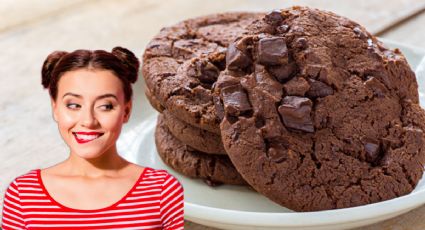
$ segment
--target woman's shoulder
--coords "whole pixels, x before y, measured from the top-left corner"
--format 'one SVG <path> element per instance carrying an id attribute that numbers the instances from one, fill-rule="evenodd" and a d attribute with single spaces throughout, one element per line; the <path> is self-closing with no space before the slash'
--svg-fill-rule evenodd
<path id="1" fill-rule="evenodd" d="M 33 169 L 29 171 L 16 177 L 11 181 L 10 182 L 8 187 L 11 188 L 15 188 L 15 189 L 21 186 L 32 182 L 33 183 L 38 181 L 38 171 L 41 169 Z"/>
<path id="2" fill-rule="evenodd" d="M 173 177 L 174 176 L 167 171 L 168 170 L 162 169 L 157 169 L 149 167 L 145 167 L 144 172 L 143 172 L 146 177 L 158 177 L 156 178 L 163 177 L 161 178 L 171 177 L 169 176 Z"/>
<path id="3" fill-rule="evenodd" d="M 41 169 L 33 169 L 29 171 L 16 177 L 12 182 L 24 182 L 30 180 L 36 180 L 38 177 L 38 171 Z"/>
<path id="4" fill-rule="evenodd" d="M 163 184 L 166 184 L 170 182 L 177 183 L 180 185 L 180 183 L 177 178 L 167 171 L 168 170 L 162 169 L 156 169 L 148 167 L 145 167 L 144 172 L 144 178 L 147 179 L 152 179 L 161 180 Z"/>

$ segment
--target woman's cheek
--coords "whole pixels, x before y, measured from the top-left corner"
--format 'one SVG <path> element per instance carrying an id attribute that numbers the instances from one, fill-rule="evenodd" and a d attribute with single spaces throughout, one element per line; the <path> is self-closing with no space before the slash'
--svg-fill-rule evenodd
<path id="1" fill-rule="evenodd" d="M 78 114 L 76 113 L 63 112 L 61 115 L 61 122 L 63 127 L 67 128 L 67 127 L 69 128 L 76 125 L 78 122 Z"/>
<path id="2" fill-rule="evenodd" d="M 112 131 L 110 132 L 118 131 L 121 129 L 123 121 L 122 117 L 118 113 L 116 114 L 111 114 L 108 116 L 101 117 L 99 120 L 103 128 Z"/>

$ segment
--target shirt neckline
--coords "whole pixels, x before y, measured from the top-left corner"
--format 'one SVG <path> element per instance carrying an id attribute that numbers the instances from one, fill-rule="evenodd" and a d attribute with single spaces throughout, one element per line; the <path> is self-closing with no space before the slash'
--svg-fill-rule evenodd
<path id="1" fill-rule="evenodd" d="M 37 176 L 39 184 L 40 184 L 43 191 L 46 195 L 52 202 L 60 207 L 69 211 L 80 212 L 97 212 L 102 211 L 109 210 L 115 207 L 126 199 L 136 188 L 142 180 L 144 176 L 146 171 L 150 169 L 149 167 L 144 167 L 144 168 L 136 182 L 126 194 L 120 199 L 112 204 L 102 208 L 96 209 L 78 209 L 69 207 L 62 204 L 54 199 L 47 190 L 42 180 L 41 175 L 41 169 L 36 169 Z"/>

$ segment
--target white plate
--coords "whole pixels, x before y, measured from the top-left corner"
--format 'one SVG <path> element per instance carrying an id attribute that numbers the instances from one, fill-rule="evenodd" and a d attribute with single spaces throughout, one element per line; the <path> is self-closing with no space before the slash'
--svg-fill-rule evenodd
<path id="1" fill-rule="evenodd" d="M 185 218 L 196 223 L 224 229 L 309 229 L 345 229 L 367 225 L 399 215 L 415 208 L 425 203 L 425 179 L 422 179 L 414 191 L 408 195 L 387 201 L 353 208 L 313 212 L 294 212 L 278 205 L 252 190 L 245 187 L 224 185 L 213 188 L 208 186 L 201 181 L 188 178 L 179 174 L 164 164 L 158 156 L 156 150 L 153 133 L 155 128 L 157 112 L 149 105 L 143 91 L 144 85 L 142 77 L 135 86 L 135 98 L 131 121 L 125 126 L 118 143 L 118 150 L 125 158 L 134 163 L 159 169 L 165 169 L 177 177 L 184 187 L 185 199 Z M 384 41 L 388 46 L 400 48 L 407 58 L 412 68 L 416 69 L 425 55 L 425 51 L 388 41 Z M 425 63 L 422 63 L 424 67 L 417 75 L 421 91 L 425 93 Z M 425 102 L 423 98 L 421 93 L 421 103 Z"/>

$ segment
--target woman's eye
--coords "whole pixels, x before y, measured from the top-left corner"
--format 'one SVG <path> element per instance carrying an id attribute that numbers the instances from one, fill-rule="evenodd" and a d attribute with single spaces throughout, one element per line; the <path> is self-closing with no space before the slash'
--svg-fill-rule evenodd
<path id="1" fill-rule="evenodd" d="M 76 110 L 82 107 L 78 104 L 73 103 L 69 103 L 65 105 L 67 106 L 66 107 L 73 110 Z M 108 111 L 113 109 L 114 108 L 112 104 L 106 104 L 101 106 L 100 106 L 103 110 Z"/>
<path id="2" fill-rule="evenodd" d="M 75 110 L 76 109 L 82 107 L 80 105 L 72 103 L 68 103 L 66 106 L 67 108 Z"/>
<path id="3" fill-rule="evenodd" d="M 113 109 L 113 105 L 111 104 L 108 104 L 100 106 L 105 109 L 103 110 L 107 110 L 108 111 Z"/>

